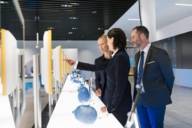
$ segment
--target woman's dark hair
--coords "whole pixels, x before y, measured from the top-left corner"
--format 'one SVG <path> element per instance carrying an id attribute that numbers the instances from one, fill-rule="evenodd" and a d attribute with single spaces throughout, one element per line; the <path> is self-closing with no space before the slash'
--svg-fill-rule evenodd
<path id="1" fill-rule="evenodd" d="M 124 31 L 119 28 L 114 28 L 110 30 L 107 34 L 108 38 L 112 38 L 113 36 L 114 40 L 113 45 L 115 49 L 117 48 L 122 49 L 126 48 L 126 36 L 124 32 L 122 32 Z"/>

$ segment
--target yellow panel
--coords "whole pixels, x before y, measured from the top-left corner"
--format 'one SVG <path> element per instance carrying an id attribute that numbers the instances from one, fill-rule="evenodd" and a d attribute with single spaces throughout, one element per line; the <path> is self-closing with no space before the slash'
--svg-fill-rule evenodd
<path id="1" fill-rule="evenodd" d="M 61 47 L 60 49 L 60 61 L 59 59 L 60 63 L 60 82 L 63 82 L 64 72 L 63 65 L 64 67 L 63 62 L 63 52 Z"/>
<path id="2" fill-rule="evenodd" d="M 2 76 L 2 93 L 3 95 L 7 95 L 7 86 L 6 82 L 7 84 L 6 79 L 6 45 L 5 38 L 6 30 L 2 29 L 1 30 L 1 41 L 0 46 L 1 44 L 0 48 L 1 46 L 1 68 L 2 74 L 1 72 Z"/>
<path id="3" fill-rule="evenodd" d="M 47 48 L 48 52 L 48 77 L 47 75 L 48 79 L 48 87 L 47 85 L 48 89 L 48 94 L 52 94 L 52 82 L 53 84 L 52 79 L 53 79 L 52 76 L 52 31 L 50 30 L 48 30 L 48 48 L 47 46 L 48 50 Z"/>

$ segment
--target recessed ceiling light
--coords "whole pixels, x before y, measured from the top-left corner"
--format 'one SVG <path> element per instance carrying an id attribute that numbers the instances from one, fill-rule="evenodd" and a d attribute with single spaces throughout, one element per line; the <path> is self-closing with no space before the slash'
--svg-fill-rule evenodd
<path id="1" fill-rule="evenodd" d="M 75 17 L 69 17 L 69 19 L 73 20 L 77 20 L 79 18 Z"/>
<path id="2" fill-rule="evenodd" d="M 0 1 L 0 4 L 8 4 L 8 1 Z"/>
<path id="3" fill-rule="evenodd" d="M 140 19 L 134 18 L 131 18 L 127 20 L 131 21 L 140 21 Z"/>
<path id="4" fill-rule="evenodd" d="M 75 6 L 79 6 L 81 4 L 74 2 L 70 3 L 70 4 Z"/>
<path id="5" fill-rule="evenodd" d="M 177 6 L 181 6 L 192 7 L 192 4 L 189 4 L 179 3 L 174 4 Z"/>
<path id="6" fill-rule="evenodd" d="M 72 27 L 72 30 L 77 30 L 79 28 L 75 27 Z"/>
<path id="7" fill-rule="evenodd" d="M 96 28 L 99 30 L 102 30 L 102 28 L 100 27 Z"/>
<path id="8" fill-rule="evenodd" d="M 64 7 L 69 8 L 74 6 L 70 4 L 69 4 L 61 4 L 61 7 Z"/>
<path id="9" fill-rule="evenodd" d="M 72 32 L 68 32 L 69 35 L 72 35 L 74 33 Z"/>
<path id="10" fill-rule="evenodd" d="M 93 11 L 90 13 L 95 14 L 97 13 L 97 11 Z"/>
<path id="11" fill-rule="evenodd" d="M 79 6 L 81 4 L 73 2 L 71 3 L 65 4 L 61 4 L 61 7 L 70 8 L 74 6 Z"/>

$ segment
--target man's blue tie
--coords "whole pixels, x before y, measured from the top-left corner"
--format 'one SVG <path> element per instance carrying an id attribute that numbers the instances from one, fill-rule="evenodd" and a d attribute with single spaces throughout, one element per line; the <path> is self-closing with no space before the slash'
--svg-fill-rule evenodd
<path id="1" fill-rule="evenodd" d="M 139 69 L 137 73 L 137 85 L 139 85 L 140 90 L 142 88 L 141 83 L 141 82 L 143 75 L 144 70 L 143 66 L 144 62 L 144 51 L 143 51 L 141 52 L 140 53 L 140 58 Z"/>

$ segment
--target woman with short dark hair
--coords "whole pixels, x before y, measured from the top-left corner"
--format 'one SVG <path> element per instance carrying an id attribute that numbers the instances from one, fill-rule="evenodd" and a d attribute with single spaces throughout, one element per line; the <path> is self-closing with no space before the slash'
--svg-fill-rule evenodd
<path id="1" fill-rule="evenodd" d="M 107 36 L 109 39 L 113 38 L 113 42 L 114 48 L 125 49 L 126 47 L 126 36 L 124 32 L 119 28 L 115 28 L 111 29 L 108 33 Z"/>

